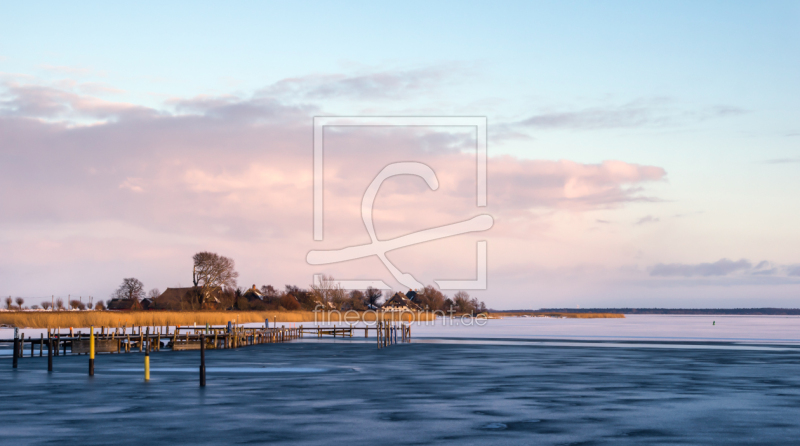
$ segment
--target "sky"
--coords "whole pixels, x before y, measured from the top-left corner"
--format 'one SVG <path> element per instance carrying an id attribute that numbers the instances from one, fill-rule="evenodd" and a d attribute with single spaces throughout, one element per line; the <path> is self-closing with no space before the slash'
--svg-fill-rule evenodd
<path id="1" fill-rule="evenodd" d="M 389 251 L 390 262 L 422 282 L 476 278 L 476 242 L 487 241 L 487 290 L 469 291 L 495 309 L 602 307 L 800 307 L 800 41 L 800 2 L 621 2 L 263 2 L 4 2 L 0 22 L 0 295 L 25 297 L 27 305 L 67 295 L 107 299 L 125 277 L 138 277 L 148 289 L 191 285 L 191 255 L 206 249 L 235 259 L 241 285 L 310 286 L 313 274 L 329 274 L 340 280 L 377 279 L 405 292 L 376 256 L 324 266 L 307 264 L 307 252 L 370 243 L 361 218 L 361 198 L 381 168 L 398 161 L 425 163 L 435 171 L 440 187 L 433 191 L 419 178 L 399 175 L 384 182 L 374 205 L 377 238 L 388 239 L 489 213 L 495 224 L 488 230 Z M 488 121 L 488 207 L 475 207 L 475 131 L 469 128 L 378 127 L 328 128 L 325 134 L 325 240 L 313 241 L 313 118 L 317 116 L 479 116 Z"/>

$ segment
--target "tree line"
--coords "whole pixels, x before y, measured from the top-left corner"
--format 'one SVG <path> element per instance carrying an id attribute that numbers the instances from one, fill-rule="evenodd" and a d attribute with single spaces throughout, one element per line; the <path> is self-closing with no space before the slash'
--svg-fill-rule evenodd
<path id="1" fill-rule="evenodd" d="M 322 276 L 320 281 L 305 288 L 288 284 L 281 290 L 269 285 L 263 285 L 259 288 L 244 288 L 236 285 L 238 276 L 233 259 L 209 252 L 199 252 L 193 256 L 193 288 L 183 293 L 161 294 L 157 288 L 146 293 L 144 284 L 136 278 L 126 278 L 113 295 L 111 299 L 141 301 L 148 297 L 149 308 L 168 310 L 259 310 L 294 311 L 301 310 L 312 311 L 316 309 L 362 311 L 379 307 L 382 299 L 389 299 L 391 295 L 384 295 L 383 291 L 370 287 L 364 290 L 342 290 L 331 276 Z M 460 291 L 449 297 L 431 285 L 417 291 L 412 302 L 424 310 L 474 314 L 486 311 L 486 305 L 464 291 Z"/>
<path id="2" fill-rule="evenodd" d="M 57 311 L 70 310 L 86 310 L 88 309 L 105 310 L 105 304 L 102 300 L 95 303 L 91 300 L 85 303 L 82 298 L 76 299 L 68 298 L 66 300 L 60 297 L 56 298 L 54 297 L 49 301 L 43 301 L 39 304 L 34 304 L 29 307 L 24 305 L 25 299 L 21 297 L 12 298 L 10 295 L 4 301 L 6 309 L 11 311 L 34 310 L 42 309 L 47 310 L 53 309 Z"/>

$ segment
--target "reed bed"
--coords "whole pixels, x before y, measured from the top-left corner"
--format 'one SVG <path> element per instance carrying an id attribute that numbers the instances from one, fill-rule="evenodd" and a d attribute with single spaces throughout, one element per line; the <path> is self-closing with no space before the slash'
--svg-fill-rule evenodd
<path id="1" fill-rule="evenodd" d="M 569 313 L 547 312 L 498 312 L 496 313 L 490 313 L 490 317 L 518 317 L 522 316 L 541 317 L 554 317 L 577 318 L 585 319 L 594 318 L 625 318 L 624 314 L 610 313 Z"/>
<path id="2" fill-rule="evenodd" d="M 372 312 L 320 312 L 316 313 L 309 311 L 161 311 L 138 311 L 130 312 L 100 311 L 66 311 L 42 312 L 9 311 L 0 313 L 0 324 L 22 328 L 90 327 L 152 326 L 199 325 L 224 325 L 231 321 L 241 324 L 247 323 L 264 322 L 268 318 L 271 323 L 296 322 L 351 323 L 362 321 L 373 321 L 381 317 L 385 320 L 410 320 L 423 321 L 435 319 L 435 315 L 428 313 L 383 314 Z"/>

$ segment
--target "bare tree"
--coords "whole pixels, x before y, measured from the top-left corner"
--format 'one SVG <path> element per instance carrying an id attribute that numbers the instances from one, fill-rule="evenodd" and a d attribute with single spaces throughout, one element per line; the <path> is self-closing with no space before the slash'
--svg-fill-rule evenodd
<path id="1" fill-rule="evenodd" d="M 445 304 L 445 295 L 440 291 L 430 284 L 418 292 L 415 301 L 425 309 L 435 311 L 442 310 L 446 311 Z"/>
<path id="2" fill-rule="evenodd" d="M 11 296 L 10 296 L 5 299 L 6 308 L 9 310 L 11 310 L 13 305 L 13 300 Z"/>
<path id="3" fill-rule="evenodd" d="M 196 287 L 200 287 L 201 295 L 201 306 L 205 303 L 211 301 L 212 295 L 220 291 L 224 288 L 232 289 L 236 288 L 236 279 L 239 273 L 235 271 L 235 263 L 232 259 L 209 252 L 198 252 L 193 257 L 194 264 L 193 273 L 193 282 Z"/>
<path id="4" fill-rule="evenodd" d="M 120 286 L 112 295 L 112 297 L 119 299 L 141 300 L 145 295 L 143 283 L 135 278 L 125 278 Z"/>
<path id="5" fill-rule="evenodd" d="M 147 297 L 151 299 L 154 299 L 160 296 L 161 294 L 160 290 L 157 288 L 153 288 L 147 293 Z"/>
<path id="6" fill-rule="evenodd" d="M 55 300 L 55 306 L 58 311 L 59 309 L 59 311 L 64 309 L 64 300 L 61 298 L 59 298 Z"/>
<path id="7" fill-rule="evenodd" d="M 332 276 L 322 275 L 319 283 L 315 283 L 310 285 L 313 297 L 324 305 L 332 304 L 336 309 L 340 309 L 345 300 L 345 292 L 334 279 Z"/>
<path id="8" fill-rule="evenodd" d="M 368 287 L 365 291 L 365 296 L 367 301 L 370 305 L 377 306 L 378 302 L 382 298 L 383 293 L 380 289 L 376 289 L 372 287 Z"/>
<path id="9" fill-rule="evenodd" d="M 349 302 L 346 302 L 350 309 L 361 311 L 366 309 L 365 303 L 366 299 L 364 293 L 360 290 L 353 290 L 348 294 Z"/>
<path id="10" fill-rule="evenodd" d="M 459 312 L 464 313 L 474 314 L 475 310 L 477 310 L 478 302 L 476 298 L 471 299 L 468 293 L 464 291 L 459 291 L 454 295 L 453 300 L 456 307 Z"/>
<path id="11" fill-rule="evenodd" d="M 19 310 L 22 310 L 24 302 L 24 299 L 21 297 L 17 297 L 15 300 L 16 303 Z"/>
<path id="12" fill-rule="evenodd" d="M 94 309 L 98 311 L 103 311 L 105 310 L 105 306 L 103 302 L 104 301 L 99 301 L 98 303 L 94 305 Z"/>
<path id="13" fill-rule="evenodd" d="M 41 303 L 41 307 L 46 310 L 49 310 L 52 306 L 51 302 L 44 301 Z"/>
<path id="14" fill-rule="evenodd" d="M 73 299 L 68 302 L 70 309 L 74 309 L 73 310 L 79 309 L 79 308 L 82 304 L 79 300 L 75 300 Z"/>

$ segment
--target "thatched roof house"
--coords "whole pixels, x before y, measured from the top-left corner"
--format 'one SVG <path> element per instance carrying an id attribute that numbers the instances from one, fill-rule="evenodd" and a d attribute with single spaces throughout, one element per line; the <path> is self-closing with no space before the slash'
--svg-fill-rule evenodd
<path id="1" fill-rule="evenodd" d="M 412 300 L 416 295 L 415 291 L 410 291 L 406 294 L 399 292 L 396 293 L 381 306 L 382 311 L 420 311 L 423 309 Z"/>
<path id="2" fill-rule="evenodd" d="M 109 302 L 108 300 L 107 309 L 110 310 L 141 310 L 142 306 L 138 299 L 128 299 L 112 298 Z"/>
<path id="3" fill-rule="evenodd" d="M 182 301 L 187 294 L 191 292 L 195 291 L 199 292 L 200 288 L 198 287 L 182 287 L 178 288 L 167 288 L 162 294 L 158 296 L 157 300 L 165 302 L 170 301 L 174 301 L 178 302 Z"/>
<path id="4" fill-rule="evenodd" d="M 257 288 L 255 284 L 251 288 L 247 290 L 243 293 L 243 297 L 245 297 L 248 301 L 259 300 L 263 300 L 264 296 L 262 292 Z"/>

